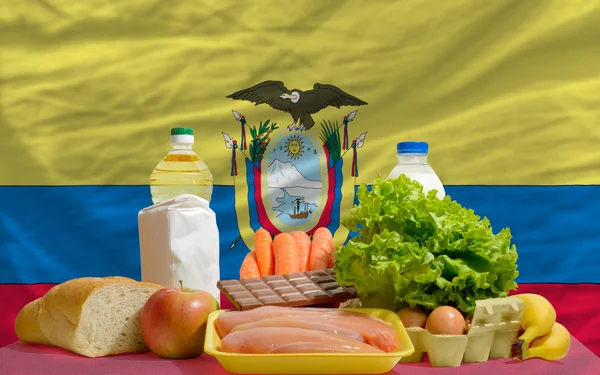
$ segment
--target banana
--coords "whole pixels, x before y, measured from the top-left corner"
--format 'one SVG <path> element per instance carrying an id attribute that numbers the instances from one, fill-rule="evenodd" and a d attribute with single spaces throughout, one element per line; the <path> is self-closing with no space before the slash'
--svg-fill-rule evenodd
<path id="1" fill-rule="evenodd" d="M 521 326 L 525 331 L 518 339 L 524 341 L 524 345 L 529 346 L 530 342 L 537 337 L 542 336 L 550 332 L 556 320 L 556 311 L 549 301 L 543 296 L 535 294 L 518 294 L 514 296 L 523 300 L 525 305 L 523 317 L 521 322 Z"/>
<path id="2" fill-rule="evenodd" d="M 557 361 L 565 357 L 570 349 L 571 341 L 571 336 L 568 330 L 564 326 L 557 322 L 553 326 L 552 330 L 548 333 L 534 340 L 531 346 L 524 354 L 523 359 L 532 358 L 539 358 L 551 361 Z"/>
<path id="3" fill-rule="evenodd" d="M 523 358 L 527 356 L 527 349 L 532 341 L 536 338 L 548 334 L 552 329 L 556 321 L 556 311 L 550 302 L 543 296 L 535 294 L 518 294 L 513 296 L 523 300 L 525 307 L 523 317 L 521 321 L 521 326 L 525 332 L 515 340 L 512 345 L 512 351 L 513 357 L 519 358 Z"/>

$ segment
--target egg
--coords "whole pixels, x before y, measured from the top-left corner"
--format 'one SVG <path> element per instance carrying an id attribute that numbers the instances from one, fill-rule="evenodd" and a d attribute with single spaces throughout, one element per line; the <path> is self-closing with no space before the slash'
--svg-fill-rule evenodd
<path id="1" fill-rule="evenodd" d="M 466 323 L 464 318 L 460 311 L 450 306 L 440 306 L 432 311 L 426 321 L 425 329 L 432 334 L 449 335 L 458 335 L 465 334 L 466 330 Z"/>
<path id="2" fill-rule="evenodd" d="M 405 307 L 398 312 L 398 315 L 403 324 L 405 328 L 412 327 L 417 327 L 424 328 L 427 318 L 427 313 L 420 309 L 416 308 Z"/>

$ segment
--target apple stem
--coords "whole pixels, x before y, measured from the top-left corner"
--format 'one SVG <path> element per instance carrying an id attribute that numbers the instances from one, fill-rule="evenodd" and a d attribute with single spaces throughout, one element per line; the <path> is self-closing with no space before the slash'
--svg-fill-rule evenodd
<path id="1" fill-rule="evenodd" d="M 181 288 L 182 293 L 184 289 L 184 288 L 182 279 L 181 281 L 180 279 L 179 281 Z"/>

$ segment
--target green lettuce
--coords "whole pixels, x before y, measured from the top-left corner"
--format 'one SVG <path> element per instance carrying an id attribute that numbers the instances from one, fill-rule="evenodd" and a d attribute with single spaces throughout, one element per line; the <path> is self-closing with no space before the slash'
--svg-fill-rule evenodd
<path id="1" fill-rule="evenodd" d="M 395 179 L 377 179 L 370 192 L 366 185 L 359 186 L 357 195 L 359 204 L 350 209 L 350 216 L 341 222 L 348 228 L 358 232 L 357 236 L 336 250 L 334 270 L 340 283 L 354 286 L 364 307 L 383 308 L 396 311 L 406 306 L 423 308 L 428 311 L 442 305 L 454 306 L 466 314 L 473 312 L 476 300 L 504 297 L 517 286 L 515 280 L 518 275 L 516 246 L 511 245 L 511 233 L 507 227 L 495 235 L 487 218 L 482 219 L 471 210 L 463 207 L 447 195 L 442 201 L 435 197 L 436 191 L 424 194 L 422 185 L 402 175 Z"/>

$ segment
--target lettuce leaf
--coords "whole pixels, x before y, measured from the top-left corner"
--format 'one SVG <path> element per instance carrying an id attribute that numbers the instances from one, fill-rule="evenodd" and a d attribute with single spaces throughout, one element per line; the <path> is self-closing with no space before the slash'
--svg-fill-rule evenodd
<path id="1" fill-rule="evenodd" d="M 350 210 L 350 216 L 342 221 L 348 229 L 359 232 L 357 236 L 336 250 L 334 270 L 340 283 L 354 286 L 364 307 L 376 307 L 397 311 L 405 306 L 419 306 L 428 311 L 442 305 L 451 305 L 468 314 L 474 310 L 476 301 L 481 299 L 506 297 L 509 291 L 516 288 L 517 266 L 517 250 L 511 242 L 512 235 L 507 227 L 495 235 L 487 218 L 482 219 L 471 210 L 463 207 L 447 195 L 442 201 L 435 197 L 436 191 L 423 194 L 423 186 L 402 174 L 396 179 L 377 179 L 370 190 L 363 184 L 357 189 L 358 204 Z"/>

